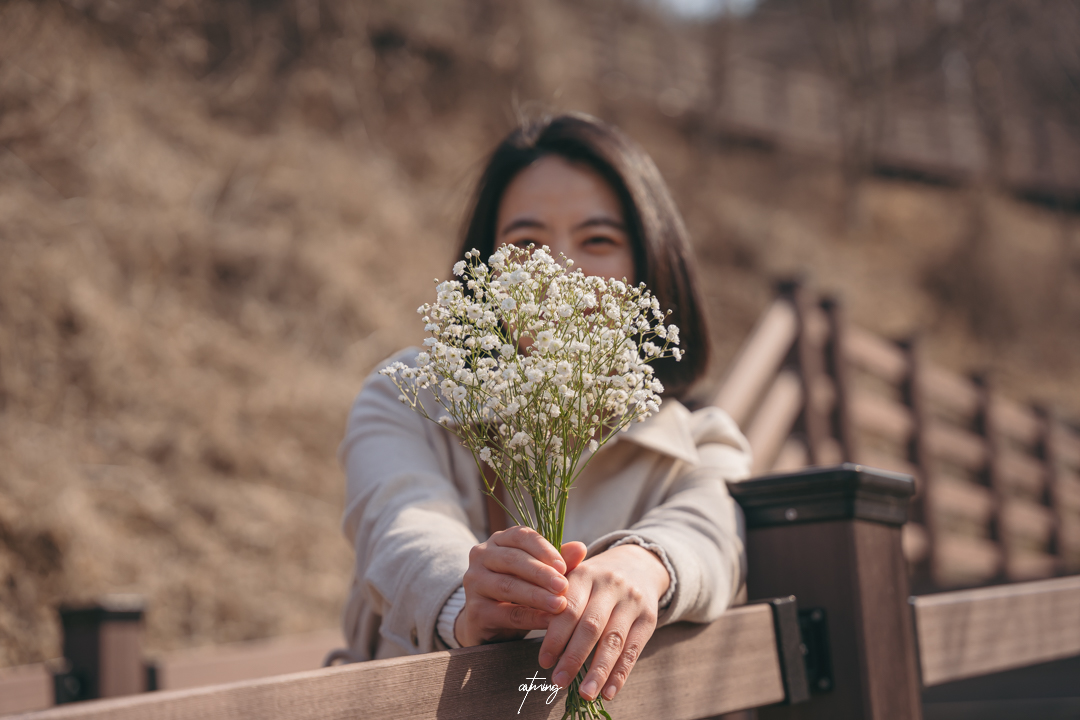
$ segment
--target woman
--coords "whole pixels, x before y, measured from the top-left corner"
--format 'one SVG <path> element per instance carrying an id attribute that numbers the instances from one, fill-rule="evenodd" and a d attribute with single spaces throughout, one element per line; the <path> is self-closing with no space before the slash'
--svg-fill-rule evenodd
<path id="1" fill-rule="evenodd" d="M 586 273 L 645 282 L 680 328 L 686 353 L 681 363 L 660 360 L 655 371 L 666 388 L 661 412 L 599 449 L 575 485 L 568 506 L 565 536 L 574 540 L 557 549 L 527 527 L 502 528 L 505 520 L 484 497 L 475 463 L 453 435 L 397 402 L 398 391 L 388 378 L 372 374 L 355 402 L 339 454 L 349 482 L 343 530 L 356 549 L 355 575 L 345 614 L 345 633 L 355 658 L 370 659 L 520 638 L 532 630 L 547 630 L 538 661 L 552 672 L 551 681 L 565 688 L 596 647 L 580 694 L 589 699 L 615 696 L 656 626 L 682 620 L 711 622 L 732 602 L 743 581 L 744 557 L 737 510 L 724 485 L 749 473 L 749 447 L 732 420 L 716 407 L 691 413 L 679 402 L 706 368 L 709 344 L 684 226 L 655 165 L 639 147 L 615 129 L 584 115 L 566 115 L 530 123 L 514 131 L 496 148 L 477 187 L 459 258 L 475 247 L 485 259 L 501 244 L 549 246 L 553 254 L 563 253 Z M 413 364 L 415 348 L 392 359 Z"/>

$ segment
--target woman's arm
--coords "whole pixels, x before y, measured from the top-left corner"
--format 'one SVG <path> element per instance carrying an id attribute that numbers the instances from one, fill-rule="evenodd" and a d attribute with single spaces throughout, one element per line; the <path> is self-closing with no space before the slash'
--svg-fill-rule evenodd
<path id="1" fill-rule="evenodd" d="M 403 648 L 416 652 L 435 651 L 435 622 L 445 600 L 460 586 L 467 567 L 469 551 L 479 540 L 470 529 L 467 498 L 452 476 L 454 471 L 464 476 L 460 482 L 476 481 L 466 468 L 456 468 L 451 438 L 445 438 L 445 431 L 400 403 L 397 390 L 389 379 L 373 373 L 353 404 L 339 456 L 347 477 L 347 498 L 342 529 L 356 551 L 355 574 L 359 592 L 350 599 L 351 603 L 365 602 L 382 618 L 379 633 Z M 412 360 L 405 355 L 394 359 Z"/>

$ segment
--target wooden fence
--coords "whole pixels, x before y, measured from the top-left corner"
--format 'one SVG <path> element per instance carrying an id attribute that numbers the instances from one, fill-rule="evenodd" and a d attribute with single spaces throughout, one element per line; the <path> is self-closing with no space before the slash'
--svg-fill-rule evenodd
<path id="1" fill-rule="evenodd" d="M 1080 578 L 1063 578 L 910 598 L 900 533 L 914 487 L 910 477 L 849 464 L 757 478 L 731 486 L 746 518 L 750 605 L 734 608 L 710 625 L 679 624 L 660 629 L 645 649 L 629 683 L 609 707 L 619 720 L 658 718 L 693 720 L 753 709 L 760 719 L 828 718 L 921 719 L 921 692 L 959 680 L 1070 657 L 1080 658 Z M 387 718 L 559 718 L 563 697 L 547 703 L 550 693 L 522 691 L 521 685 L 547 676 L 536 664 L 538 641 L 523 641 L 356 664 L 195 689 L 153 692 L 75 703 L 22 716 L 28 720 L 251 718 L 279 719 L 368 717 Z M 138 674 L 138 666 L 129 662 L 129 673 Z"/>
<path id="2" fill-rule="evenodd" d="M 1080 573 L 1080 433 L 1044 409 L 1022 405 L 996 392 L 984 379 L 962 377 L 924 361 L 915 342 L 897 343 L 847 324 L 837 303 L 814 298 L 804 287 L 785 283 L 776 302 L 765 313 L 733 365 L 715 401 L 742 425 L 754 449 L 756 473 L 847 461 L 902 472 L 918 478 L 911 520 L 904 528 L 905 553 L 914 567 L 914 589 L 924 591 Z"/>

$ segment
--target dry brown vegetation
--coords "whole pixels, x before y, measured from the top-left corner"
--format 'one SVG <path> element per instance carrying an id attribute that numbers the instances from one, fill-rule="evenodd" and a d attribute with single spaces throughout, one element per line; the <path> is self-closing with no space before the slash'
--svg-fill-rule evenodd
<path id="1" fill-rule="evenodd" d="M 421 336 L 413 311 L 447 267 L 468 186 L 483 156 L 528 100 L 612 116 L 655 156 L 684 210 L 696 241 L 716 336 L 714 382 L 771 296 L 772 278 L 801 271 L 844 298 L 855 322 L 888 335 L 924 332 L 932 356 L 955 369 L 989 368 L 1013 397 L 1051 400 L 1073 417 L 1080 415 L 1080 236 L 1075 218 L 1003 197 L 995 198 L 973 258 L 965 190 L 870 179 L 862 185 L 858 224 L 841 232 L 834 225 L 843 184 L 837 168 L 821 160 L 704 138 L 695 123 L 663 116 L 651 102 L 603 100 L 589 70 L 590 5 L 552 0 L 523 5 L 497 2 L 234 2 L 103 0 L 34 3 L 11 0 L 0 5 L 0 666 L 32 662 L 59 655 L 55 604 L 113 591 L 148 595 L 148 643 L 153 651 L 333 626 L 342 600 L 352 553 L 337 531 L 343 491 L 334 455 L 349 404 L 375 362 Z"/>

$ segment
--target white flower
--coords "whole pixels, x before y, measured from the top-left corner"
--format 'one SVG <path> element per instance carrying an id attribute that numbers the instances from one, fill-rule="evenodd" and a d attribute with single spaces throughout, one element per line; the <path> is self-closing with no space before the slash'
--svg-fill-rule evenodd
<path id="1" fill-rule="evenodd" d="M 413 368 L 396 362 L 379 371 L 397 386 L 400 401 L 432 420 L 435 408 L 425 408 L 421 390 L 435 390 L 434 398 L 445 412 L 437 421 L 456 435 L 480 462 L 503 462 L 501 475 L 515 503 L 529 503 L 544 513 L 558 512 L 549 504 L 571 485 L 586 463 L 581 453 L 598 450 L 597 430 L 618 431 L 659 411 L 663 386 L 656 378 L 651 364 L 660 358 L 682 358 L 677 327 L 662 324 L 667 315 L 644 285 L 629 286 L 623 281 L 586 276 L 563 257 L 556 263 L 548 249 L 526 250 L 506 245 L 493 253 L 486 265 L 472 249 L 453 268 L 459 280 L 436 281 L 436 300 L 417 309 L 429 334 Z M 518 342 L 532 340 L 529 350 L 519 353 Z"/>
<path id="2" fill-rule="evenodd" d="M 544 330 L 536 335 L 536 346 L 542 351 L 547 351 L 551 348 L 554 341 L 554 332 L 551 330 Z"/>

